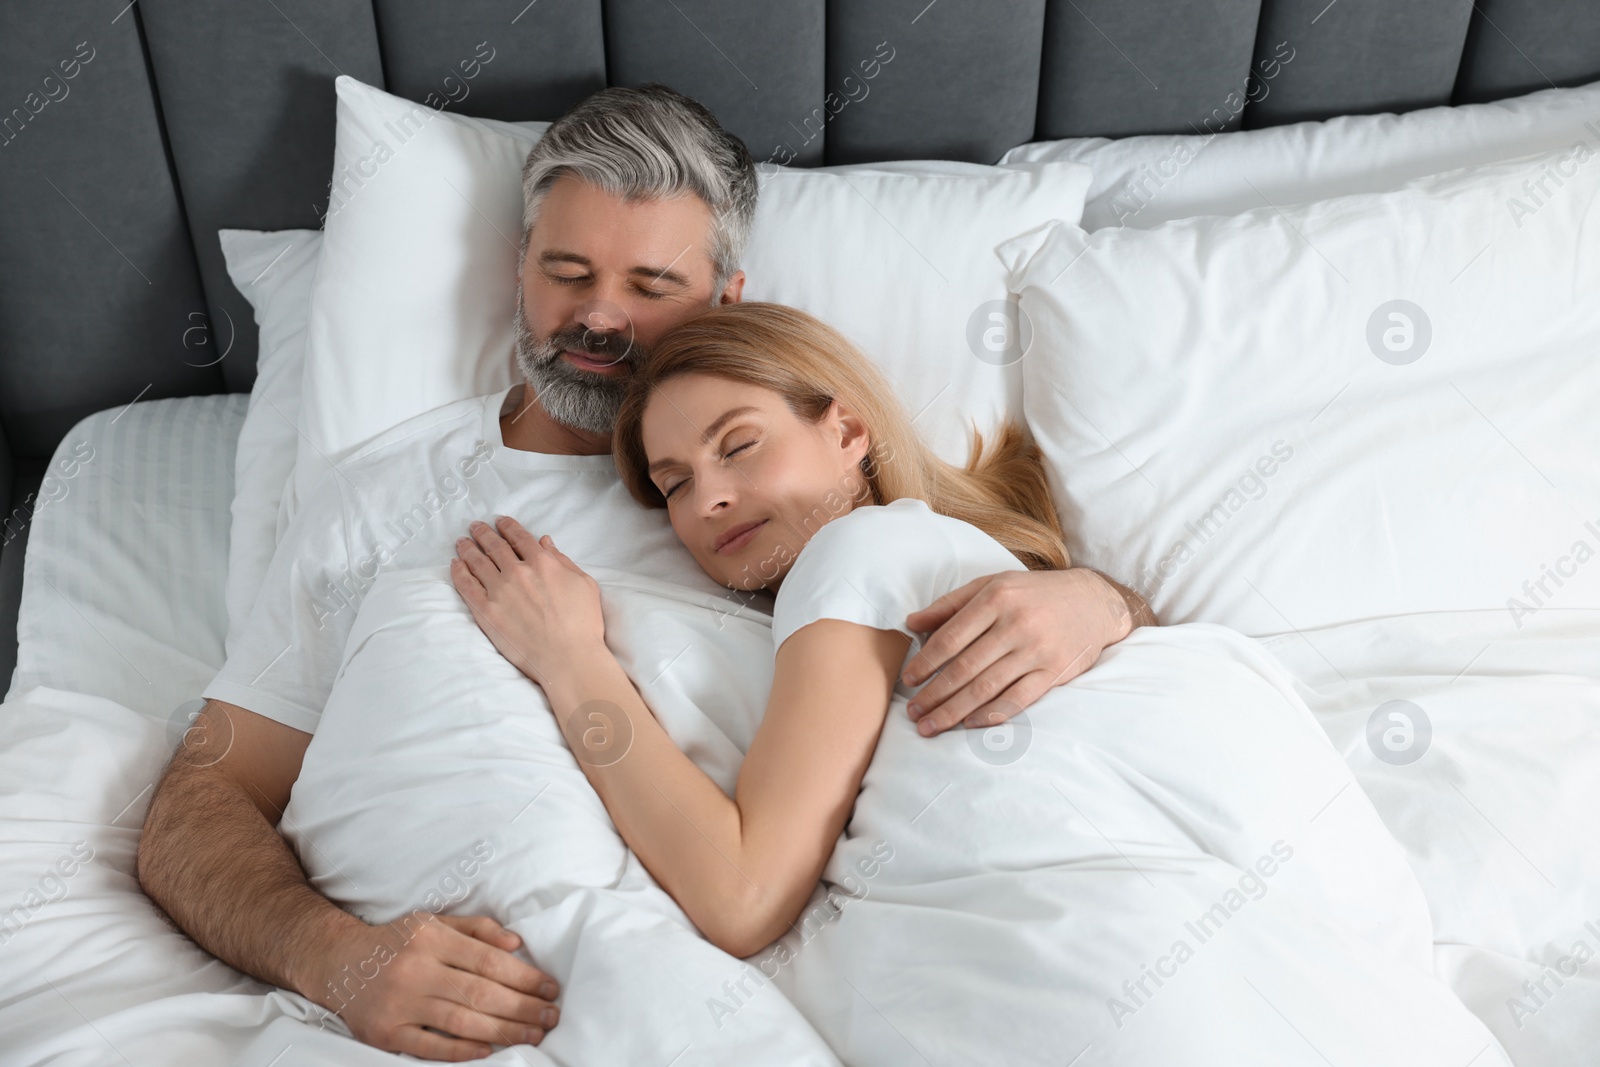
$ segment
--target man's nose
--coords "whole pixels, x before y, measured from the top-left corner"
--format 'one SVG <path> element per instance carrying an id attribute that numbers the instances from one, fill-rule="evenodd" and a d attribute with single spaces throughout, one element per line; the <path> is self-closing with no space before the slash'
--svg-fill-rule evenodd
<path id="1" fill-rule="evenodd" d="M 597 299 L 588 301 L 576 308 L 575 319 L 578 324 L 587 330 L 598 333 L 617 334 L 631 337 L 631 319 L 621 307 L 610 301 Z"/>

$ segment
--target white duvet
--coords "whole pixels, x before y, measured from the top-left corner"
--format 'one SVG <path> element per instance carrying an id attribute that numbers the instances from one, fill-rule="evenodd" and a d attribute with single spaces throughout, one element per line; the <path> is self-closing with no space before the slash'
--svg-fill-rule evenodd
<path id="1" fill-rule="evenodd" d="M 151 788 L 187 719 L 149 696 L 147 681 L 191 694 L 220 658 L 220 622 L 207 640 L 127 646 L 106 619 L 220 617 L 225 491 L 194 497 L 214 480 L 180 477 L 178 456 L 230 453 L 231 438 L 192 447 L 182 433 L 155 433 L 140 420 L 158 416 L 221 437 L 217 421 L 170 401 L 136 405 L 111 428 L 138 437 L 97 454 L 140 457 L 140 475 L 70 481 L 70 506 L 36 513 L 24 618 L 30 633 L 69 635 L 73 641 L 29 641 L 36 657 L 109 637 L 139 664 L 95 650 L 104 696 L 69 691 L 23 673 L 0 712 L 0 1065 L 385 1064 L 395 1059 L 355 1043 L 296 995 L 273 991 L 210 958 L 166 922 L 138 890 L 133 859 Z M 1514 626 L 1505 612 L 1406 614 L 1264 639 L 1368 794 L 1424 890 L 1432 914 L 1435 971 L 1494 1033 L 1520 1067 L 1581 1067 L 1600 1043 L 1600 865 L 1600 613 L 1549 608 Z M 770 962 L 776 947 L 744 964 L 686 945 L 680 917 L 628 859 L 568 756 L 542 749 L 542 761 L 502 769 L 503 796 L 490 805 L 520 834 L 539 870 L 575 871 L 607 888 L 572 895 L 583 921 L 551 965 L 566 979 L 568 1013 L 544 1050 L 517 1047 L 496 1059 L 538 1065 L 563 1060 L 598 1031 L 628 1023 L 632 1047 L 647 1062 L 719 1062 L 723 1048 L 748 1049 L 751 1021 L 774 1027 L 751 1060 L 829 1061 L 819 1029 L 850 1055 L 883 1047 L 919 1065 L 924 1060 L 892 1030 L 897 1025 L 931 1063 L 954 1061 L 980 1039 L 991 1063 L 1027 1036 L 1013 1034 L 1025 996 L 965 1029 L 903 1000 L 928 959 L 889 974 L 866 967 L 848 976 L 873 1003 L 820 986 L 862 954 L 845 932 L 891 929 L 910 880 L 908 837 L 895 837 L 890 858 L 832 873 L 848 892 L 865 892 L 828 925 L 812 919 L 791 966 Z M 727 667 L 737 686 L 702 695 L 704 718 L 690 714 L 674 657 L 698 640 L 697 656 L 731 648 L 712 613 L 691 640 L 673 628 L 670 596 L 640 620 L 624 654 L 663 665 L 651 699 L 696 759 L 728 785 L 753 728 L 745 701 L 764 684 L 771 651 Z M 468 880 L 458 865 L 485 836 L 462 809 L 364 820 L 382 835 L 339 861 L 347 874 L 430 863 L 402 876 L 390 907 L 407 892 L 474 910 L 488 900 L 489 875 L 515 853 L 499 851 Z M 129 531 L 127 525 L 87 523 L 81 505 L 134 518 L 150 547 L 128 566 L 158 570 L 171 551 L 170 529 L 185 523 L 189 582 L 156 591 L 104 586 L 88 632 L 79 613 L 91 604 L 54 577 L 70 603 L 31 578 L 34 563 L 105 560 L 104 545 L 74 551 L 73 530 Z M 1378 761 L 1365 735 L 1374 710 L 1391 699 L 1410 700 L 1430 717 L 1431 735 L 1424 757 L 1405 766 Z M 1218 939 L 1198 947 L 1159 991 L 1116 1028 L 1108 1008 L 1100 1032 L 1146 1035 L 1212 961 L 1246 946 Z M 417 713 L 438 738 L 445 706 L 461 719 L 515 715 L 528 725 L 544 722 L 542 708 L 428 704 L 444 687 L 405 693 L 398 679 L 384 680 L 392 723 Z M 470 618 L 439 588 L 413 606 L 449 605 L 460 617 L 397 614 L 386 641 L 471 637 Z M 1269 878 L 1263 899 L 1243 902 L 1222 936 L 1246 935 L 1308 853 L 1301 849 Z M 1082 971 L 1097 998 L 1177 961 L 1130 952 L 1138 973 Z M 656 1051 L 666 1031 L 650 997 L 685 1011 L 682 1024 L 712 1037 Z M 473 652 L 449 678 L 460 689 L 473 668 L 508 670 L 498 658 Z M 1116 1057 L 1121 1045 L 1062 1048 L 1051 1062 Z M 952 787 L 912 824 L 922 834 L 960 794 Z M 524 920 L 551 946 L 566 914 Z M 896 944 L 892 960 L 950 945 L 943 932 L 927 944 Z M 596 816 L 593 831 L 557 833 L 564 815 Z M 969 958 L 974 975 L 1003 957 L 1001 943 Z M 465 823 L 449 840 L 428 841 L 421 829 Z M 516 678 L 479 673 L 486 687 L 512 692 Z M 1086 682 L 1110 682 L 1117 649 Z M 1127 877 L 1128 864 L 1106 852 L 1107 875 Z M 717 988 L 675 988 L 711 970 Z M 959 905 L 937 915 L 947 933 L 961 918 Z M 1345 807 L 1347 791 L 1315 822 L 1319 827 Z M 973 823 L 973 840 L 986 841 L 993 821 Z M 1192 1055 L 1202 1059 L 1206 1030 L 1196 1030 Z M 474 788 L 445 797 L 462 806 Z M 855 848 L 877 844 L 858 831 Z"/>
<path id="2" fill-rule="evenodd" d="M 422 907 L 494 915 L 522 935 L 533 958 L 563 982 L 563 1021 L 538 1050 L 561 1064 L 667 1062 L 844 1063 L 1311 1063 L 1503 1063 L 1493 1037 L 1432 972 L 1429 908 L 1404 856 L 1274 660 L 1250 641 L 1211 625 L 1142 631 L 1109 652 L 1096 670 L 1031 711 L 1026 728 L 921 738 L 895 704 L 847 831 L 806 914 L 786 938 L 743 963 L 705 943 L 625 847 L 561 738 L 541 696 L 480 634 L 441 567 L 383 575 L 365 599 L 342 668 L 283 822 L 318 890 L 376 922 Z M 619 574 L 602 574 L 611 643 L 676 742 L 729 791 L 765 703 L 773 658 L 768 617 L 701 594 Z"/>
<path id="3" fill-rule="evenodd" d="M 1518 624 L 1504 611 L 1444 612 L 1376 618 L 1271 638 L 1261 643 L 1296 676 L 1296 685 L 1404 850 L 1428 897 L 1434 924 L 1436 971 L 1488 1025 L 1519 1065 L 1586 1067 L 1600 1058 L 1600 611 L 1546 609 Z M 1409 763 L 1381 760 L 1382 739 L 1369 743 L 1369 721 L 1400 699 L 1428 733 L 1421 757 Z"/>
<path id="4" fill-rule="evenodd" d="M 1350 764 L 1418 876 L 1433 914 L 1436 972 L 1488 1024 L 1520 1067 L 1585 1066 L 1600 1043 L 1600 961 L 1576 962 L 1575 943 L 1600 944 L 1586 925 L 1599 912 L 1600 850 L 1592 829 L 1600 799 L 1600 612 L 1545 612 L 1509 633 L 1503 619 L 1444 613 L 1380 619 L 1266 640 Z M 37 686 L 13 693 L 5 705 L 6 739 L 0 750 L 1 901 L 28 909 L 27 922 L 0 945 L 0 1065 L 95 1065 L 122 1060 L 142 1065 L 393 1063 L 393 1059 L 353 1043 L 295 995 L 272 991 L 209 958 L 163 920 L 137 890 L 132 859 L 151 786 L 175 740 L 167 721 L 107 700 Z M 602 993 L 603 971 L 565 973 L 567 1014 L 544 1048 L 564 1060 L 563 1031 L 583 1038 L 628 1016 L 637 1028 L 659 1021 L 624 993 L 648 984 L 651 996 L 679 997 L 650 946 L 606 949 L 603 931 L 591 928 L 571 957 L 626 968 L 618 999 Z M 1363 727 L 1378 703 L 1398 696 L 1426 708 L 1435 729 L 1426 755 L 1407 768 L 1373 758 Z M 381 826 L 394 868 L 431 853 L 439 858 L 438 880 L 407 874 L 414 886 L 455 894 L 444 879 L 481 834 L 434 846 L 417 831 L 438 813 L 412 811 Z M 528 839 L 537 849 L 562 810 L 599 811 L 570 775 L 526 808 L 537 765 L 506 787 L 504 820 L 540 821 Z M 768 1003 L 789 996 L 783 987 L 756 983 L 765 954 L 744 965 L 721 957 L 733 994 L 750 1001 L 732 1020 L 781 1017 L 791 1047 L 823 1054 L 788 1009 Z M 590 869 L 622 889 L 639 882 L 607 823 L 597 820 L 592 834 L 566 836 L 539 860 L 585 843 Z M 696 758 L 728 775 L 747 736 L 730 713 L 734 694 L 707 710 L 725 719 L 727 735 L 705 726 Z M 891 907 L 887 876 L 906 855 L 904 843 L 874 878 L 857 875 L 878 907 Z M 42 879 L 76 848 L 94 851 L 57 890 Z M 862 1001 L 855 1018 L 864 1040 L 883 1039 L 889 1024 Z M 546 1051 L 521 1047 L 498 1054 L 507 1063 L 550 1064 Z M 907 1031 L 933 1063 L 946 1062 L 930 1031 Z M 1011 1014 L 973 1024 L 1004 1041 Z M 1123 1029 L 1157 1020 L 1153 999 Z M 1207 961 L 1198 951 L 1164 996 Z M 1103 988 L 1138 976 L 1089 974 Z M 697 1062 L 717 1062 L 717 1046 L 707 1045 Z M 585 989 L 590 995 L 587 1018 L 574 1008 Z M 649 635 L 659 649 L 671 643 L 660 628 Z M 356 873 L 358 856 L 339 857 L 347 873 Z M 721 985 L 703 996 L 732 1002 Z M 1062 1051 L 1055 1063 L 1068 1063 L 1081 1046 Z M 1284 888 L 1275 875 L 1262 902 Z M 1524 867 L 1525 855 L 1556 885 Z M 953 798 L 948 791 L 916 826 Z M 420 703 L 407 697 L 390 718 Z M 483 903 L 477 887 L 462 906 Z M 570 761 L 548 765 L 578 775 Z M 683 643 L 656 653 L 670 660 Z M 843 1013 L 819 1014 L 823 1027 Z M 872 997 L 887 1012 L 901 1008 Z"/>

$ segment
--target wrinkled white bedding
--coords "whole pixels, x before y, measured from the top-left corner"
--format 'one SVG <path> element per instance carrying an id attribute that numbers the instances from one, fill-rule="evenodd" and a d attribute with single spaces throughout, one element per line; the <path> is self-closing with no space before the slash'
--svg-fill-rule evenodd
<path id="1" fill-rule="evenodd" d="M 818 896 L 795 931 L 745 967 L 703 942 L 620 841 L 538 694 L 481 636 L 441 567 L 382 575 L 364 601 L 342 668 L 284 821 L 317 888 L 377 922 L 423 906 L 493 914 L 523 935 L 534 957 L 564 983 L 564 1021 L 540 1048 L 560 1063 L 628 1063 L 685 1048 L 704 1062 L 828 1063 L 830 1046 L 847 1063 L 1054 1063 L 1082 1052 L 1081 1062 L 1317 1062 L 1320 1055 L 1372 1064 L 1498 1062 L 1488 1032 L 1433 975 L 1427 905 L 1401 853 L 1275 662 L 1246 639 L 1210 625 L 1142 631 L 1106 655 L 1098 669 L 1034 709 L 1027 741 L 997 755 L 974 732 L 923 740 L 895 706 L 847 832 L 827 872 L 833 907 Z M 626 575 L 602 573 L 611 641 L 672 736 L 727 789 L 764 706 L 771 668 L 769 619 L 755 610 L 729 616 L 727 601 Z M 1148 968 L 1170 971 L 1171 984 L 1153 988 Z"/>
<path id="2" fill-rule="evenodd" d="M 1594 1063 L 1600 1044 L 1600 715 L 1600 611 L 1545 609 L 1515 624 L 1509 611 L 1447 612 L 1379 618 L 1266 639 L 1263 643 L 1296 677 L 1296 685 L 1405 851 L 1427 895 L 1434 920 L 1436 970 L 1488 1025 L 1519 1064 L 1580 1066 Z M 1394 700 L 1407 700 L 1425 716 L 1431 734 L 1414 763 L 1386 763 L 1367 740 L 1368 722 L 1380 707 Z"/>
<path id="3" fill-rule="evenodd" d="M 1491 1029 L 1519 1065 L 1587 1064 L 1600 1038 L 1600 964 L 1575 947 L 1599 948 L 1595 833 L 1600 722 L 1600 615 L 1551 609 L 1513 629 L 1504 613 L 1406 615 L 1265 639 L 1351 767 L 1424 888 L 1433 917 L 1435 970 Z M 1 713 L 7 726 L 0 747 L 0 945 L 0 1064 L 296 1064 L 395 1062 L 344 1037 L 297 996 L 269 990 L 206 956 L 166 923 L 138 891 L 132 864 L 150 787 L 177 738 L 164 706 L 137 698 L 146 685 L 124 664 L 119 701 L 32 684 L 12 691 Z M 546 909 L 546 932 L 524 923 L 562 960 L 609 959 L 617 974 L 568 976 L 568 991 L 620 980 L 676 1004 L 685 1000 L 659 962 L 683 945 L 670 930 L 661 936 L 666 952 L 614 938 L 623 948 L 589 952 L 609 937 L 560 942 L 561 909 Z M 1379 703 L 1405 698 L 1425 709 L 1434 730 L 1426 754 L 1411 766 L 1381 763 L 1365 741 L 1365 724 Z M 735 711 L 747 695 L 730 689 L 707 704 L 694 757 L 728 785 L 749 735 Z M 610 826 L 597 822 L 582 863 L 620 889 L 604 897 L 632 908 L 641 873 L 617 848 Z M 536 799 L 520 779 L 508 778 L 505 819 L 553 819 L 558 812 L 594 811 L 593 797 L 555 787 Z M 785 990 L 771 985 L 740 1007 L 733 1020 L 783 1017 L 800 1059 L 825 1057 L 781 1003 Z M 221 571 L 171 591 L 173 609 L 221 613 Z M 667 662 L 686 645 L 647 621 L 624 652 Z M 398 864 L 429 860 L 429 847 L 391 818 L 383 828 Z M 903 847 L 864 884 L 868 899 L 845 905 L 843 919 L 874 900 L 891 908 L 888 877 L 906 854 Z M 191 668 L 193 652 L 152 648 L 140 666 L 163 678 Z M 1156 1009 L 1209 960 L 1200 952 L 1151 1006 L 1126 1020 L 1125 1032 L 1157 1019 Z M 471 840 L 457 850 L 437 847 L 437 878 L 413 881 L 446 897 L 460 895 L 444 878 Z M 851 1021 L 867 1044 L 891 1037 L 885 1020 L 862 1003 Z M 754 992 L 761 956 L 746 967 L 718 955 L 725 981 Z M 624 1000 L 585 1004 L 595 1027 L 620 1024 Z M 684 692 L 657 685 L 652 698 L 671 722 L 683 711 Z M 54 519 L 45 510 L 33 534 L 45 539 L 89 483 L 79 481 Z M 543 1050 L 521 1047 L 496 1057 L 508 1063 L 555 1063 Z M 803 975 L 818 941 L 804 948 L 779 981 Z M 124 540 L 137 548 L 139 513 L 124 512 Z M 572 1001 L 552 1041 L 581 1018 Z M 948 792 L 915 825 L 922 828 L 954 795 Z M 715 967 L 691 955 L 691 976 Z M 987 1033 L 1012 1025 L 1004 1018 L 981 1023 Z M 408 812 L 408 825 L 444 817 Z M 924 1041 L 920 1049 L 937 1064 L 941 1051 Z M 1256 906 L 1284 888 L 1275 878 Z M 1069 1062 L 1082 1046 L 1061 1050 L 1058 1062 Z M 138 404 L 117 425 L 142 417 Z"/>
<path id="4" fill-rule="evenodd" d="M 894 841 L 894 857 L 818 936 L 786 935 L 795 955 L 777 979 L 848 1062 L 860 1063 L 1079 1063 L 1444 1064 L 1504 1062 L 1483 1028 L 1432 975 L 1427 905 L 1402 855 L 1274 661 L 1231 630 L 1202 625 L 1142 630 L 1107 652 L 1095 670 L 1040 701 L 1004 747 L 974 758 L 986 735 L 953 733 L 929 743 L 895 705 L 829 878 L 847 880 L 875 841 Z"/>

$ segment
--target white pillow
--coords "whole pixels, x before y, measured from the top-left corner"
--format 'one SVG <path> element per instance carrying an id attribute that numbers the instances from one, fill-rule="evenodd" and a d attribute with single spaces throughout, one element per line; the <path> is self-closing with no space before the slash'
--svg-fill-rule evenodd
<path id="1" fill-rule="evenodd" d="M 1001 162 L 1068 160 L 1088 164 L 1095 173 L 1082 220 L 1087 230 L 1116 225 L 1148 229 L 1168 220 L 1206 214 L 1232 214 L 1270 204 L 1280 206 L 1357 193 L 1390 191 L 1415 178 L 1477 164 L 1491 163 L 1569 147 L 1578 140 L 1600 146 L 1600 82 L 1579 88 L 1542 90 L 1522 97 L 1482 104 L 1429 108 L 1398 115 L 1341 116 L 1330 120 L 1219 134 L 1137 136 L 1118 139 L 1082 138 L 1024 144 L 1006 153 Z M 1270 93 L 1270 79 L 1260 83 Z"/>
<path id="2" fill-rule="evenodd" d="M 313 290 L 304 382 L 302 430 L 294 477 L 298 499 L 307 499 L 319 478 L 361 444 L 413 416 L 458 399 L 490 393 L 516 382 L 513 321 L 521 205 L 520 166 L 548 123 L 518 124 L 457 116 L 382 92 L 346 76 L 336 78 L 337 116 L 335 154 L 321 265 Z"/>
<path id="3" fill-rule="evenodd" d="M 1001 248 L 1038 341 L 1024 360 L 1027 419 L 1045 453 L 1073 557 L 1136 586 L 1166 622 L 1209 621 L 1259 636 L 1402 612 L 1506 610 L 1514 623 L 1543 608 L 1600 608 L 1600 422 L 1593 414 L 1600 387 L 1600 152 L 1539 157 L 1421 179 L 1395 192 L 1171 222 L 1157 229 L 1044 227 Z M 1542 180 L 1550 194 L 1533 201 L 1526 190 Z"/>
<path id="4" fill-rule="evenodd" d="M 881 367 L 925 440 L 946 460 L 963 464 L 967 458 L 974 424 L 988 439 L 1005 418 L 1022 420 L 1020 359 L 1027 338 L 1019 336 L 1004 269 L 994 271 L 991 250 L 1008 238 L 1053 217 L 1077 223 L 1091 173 L 1078 164 L 1038 164 L 1007 168 L 929 161 L 887 164 L 818 169 L 764 168 L 759 206 L 745 260 L 745 297 L 800 307 L 841 330 Z"/>
<path id="5" fill-rule="evenodd" d="M 432 407 L 504 387 L 517 379 L 512 352 L 516 247 L 521 235 L 520 165 L 545 124 L 520 125 L 441 115 L 343 76 L 339 79 L 334 196 L 326 224 L 323 263 L 315 285 L 305 381 L 305 431 L 294 475 L 302 499 L 329 466 L 377 433 Z M 1005 349 L 1008 301 L 1004 271 L 989 252 L 1001 241 L 1052 217 L 1077 221 L 1090 174 L 1075 163 L 1005 168 L 926 163 L 817 171 L 763 170 L 762 203 L 746 255 L 746 298 L 778 300 L 804 307 L 841 329 L 884 366 L 924 433 L 950 458 L 965 459 L 968 416 L 987 427 L 1003 412 L 1020 417 L 1020 370 Z M 421 128 L 399 144 L 408 114 Z"/>
<path id="6" fill-rule="evenodd" d="M 227 649 L 230 653 L 258 593 L 293 501 L 286 499 L 298 447 L 296 424 L 300 414 L 307 325 L 312 286 L 322 242 L 321 231 L 293 230 L 270 232 L 222 229 L 217 232 L 231 280 L 253 308 L 259 331 L 257 374 L 239 437 L 236 455 L 226 594 L 228 621 Z"/>

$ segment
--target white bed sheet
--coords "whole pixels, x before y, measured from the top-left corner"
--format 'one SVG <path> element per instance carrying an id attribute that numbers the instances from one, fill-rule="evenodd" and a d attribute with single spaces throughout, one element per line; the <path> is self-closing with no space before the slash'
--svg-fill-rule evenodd
<path id="1" fill-rule="evenodd" d="M 222 1063 L 254 1039 L 263 1022 L 282 1014 L 284 998 L 207 955 L 171 926 L 140 892 L 133 869 L 138 836 L 154 782 L 188 722 L 195 698 L 222 661 L 226 619 L 222 597 L 226 570 L 234 446 L 248 399 L 241 394 L 142 402 L 90 416 L 71 430 L 58 448 L 29 531 L 20 615 L 18 663 L 0 720 L 0 1064 L 139 1063 Z"/>
<path id="2" fill-rule="evenodd" d="M 1593 1064 L 1600 1044 L 1600 729 L 1600 611 L 1544 609 L 1516 625 L 1507 611 L 1445 612 L 1378 618 L 1264 639 L 1263 643 L 1296 677 L 1296 685 L 1413 864 L 1434 913 L 1435 970 L 1483 1020 L 1518 1064 L 1547 1066 Z M 1370 741 L 1369 721 L 1387 704 L 1382 723 L 1405 729 L 1387 715 L 1398 710 L 1414 723 L 1408 752 L 1404 733 L 1393 736 L 1396 753 L 1378 736 Z M 1414 762 L 1391 762 L 1420 751 Z"/>
<path id="3" fill-rule="evenodd" d="M 222 596 L 234 438 L 245 407 L 243 396 L 143 403 L 88 419 L 63 446 L 86 440 L 96 450 L 54 504 L 40 510 L 30 539 L 18 670 L 0 717 L 0 920 L 0 1064 L 331 1063 L 394 1062 L 318 1023 L 304 999 L 269 989 L 207 956 L 167 923 L 137 889 L 133 858 L 151 787 L 186 721 L 181 709 L 220 663 L 225 625 Z M 1524 1067 L 1586 1063 L 1600 1039 L 1600 961 L 1574 963 L 1576 943 L 1599 949 L 1600 876 L 1593 830 L 1600 778 L 1600 613 L 1548 611 L 1513 629 L 1502 612 L 1401 616 L 1267 639 L 1406 851 L 1429 896 L 1435 919 L 1436 967 Z M 1381 762 L 1366 742 L 1365 723 L 1378 703 L 1407 699 L 1424 708 L 1434 726 L 1428 754 L 1408 767 Z M 551 1063 L 539 1051 L 518 1048 L 514 1062 Z"/>

